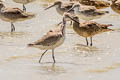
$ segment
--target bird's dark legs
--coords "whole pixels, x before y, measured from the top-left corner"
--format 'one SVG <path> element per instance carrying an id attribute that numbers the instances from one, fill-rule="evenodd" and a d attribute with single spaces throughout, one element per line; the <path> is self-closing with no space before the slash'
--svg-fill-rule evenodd
<path id="1" fill-rule="evenodd" d="M 88 40 L 86 36 L 86 41 L 88 47 Z"/>
<path id="2" fill-rule="evenodd" d="M 40 64 L 42 58 L 44 55 L 48 50 L 46 50 L 44 53 L 43 52 L 40 58 L 39 61 Z"/>
<path id="3" fill-rule="evenodd" d="M 63 23 L 61 22 L 60 21 L 57 25 L 59 26 L 59 25 Z"/>
<path id="4" fill-rule="evenodd" d="M 90 37 L 90 40 L 91 42 L 90 46 L 92 46 L 92 37 Z"/>
<path id="5" fill-rule="evenodd" d="M 14 32 L 15 30 L 14 24 L 11 22 L 11 32 Z"/>
<path id="6" fill-rule="evenodd" d="M 56 60 L 55 62 L 54 52 L 54 49 L 52 49 L 52 57 L 55 64 Z"/>
<path id="7" fill-rule="evenodd" d="M 70 21 L 70 25 L 72 25 L 72 21 Z M 59 26 L 62 22 L 59 22 L 58 25 Z"/>
<path id="8" fill-rule="evenodd" d="M 72 21 L 70 21 L 70 25 L 72 25 Z"/>
<path id="9" fill-rule="evenodd" d="M 26 12 L 26 8 L 24 4 L 23 5 L 23 11 Z"/>

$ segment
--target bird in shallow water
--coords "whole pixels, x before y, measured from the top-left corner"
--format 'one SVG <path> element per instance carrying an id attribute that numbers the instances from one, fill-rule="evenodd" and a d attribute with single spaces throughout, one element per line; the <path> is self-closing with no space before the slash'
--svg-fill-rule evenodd
<path id="1" fill-rule="evenodd" d="M 12 0 L 17 3 L 23 4 L 23 11 L 26 11 L 26 9 L 25 5 L 32 2 L 37 1 L 35 0 Z"/>
<path id="2" fill-rule="evenodd" d="M 44 54 L 43 52 L 39 60 L 39 64 L 40 63 L 42 58 L 46 52 L 50 49 L 52 50 L 52 57 L 55 64 L 56 60 L 55 62 L 54 52 L 55 48 L 59 47 L 62 43 L 63 45 L 63 43 L 65 39 L 65 33 L 66 21 L 64 17 L 63 20 L 62 24 L 58 26 L 55 30 L 51 30 L 48 32 L 47 33 L 47 34 L 43 36 L 40 40 L 35 41 L 35 42 L 27 45 L 30 47 L 34 47 L 38 48 L 42 50 L 45 50 Z"/>
<path id="3" fill-rule="evenodd" d="M 89 43 L 87 38 L 90 37 L 91 42 L 90 45 L 91 47 L 93 45 L 92 41 L 92 37 L 97 34 L 98 34 L 109 31 L 113 31 L 113 29 L 109 29 L 108 27 L 113 25 L 111 24 L 101 24 L 96 22 L 90 21 L 83 22 L 79 22 L 79 18 L 77 16 L 73 16 L 70 14 L 66 14 L 66 17 L 71 19 L 72 21 L 73 19 L 73 28 L 75 32 L 79 35 L 83 37 L 85 37 L 87 45 L 88 47 Z"/>
<path id="4" fill-rule="evenodd" d="M 55 6 L 56 7 L 56 11 L 61 15 L 63 16 L 64 12 L 67 12 L 71 7 L 72 9 L 72 5 L 75 3 L 71 2 L 67 2 L 59 1 L 55 1 L 54 3 L 46 8 L 44 9 L 46 10 Z M 68 13 L 74 13 L 74 11 L 72 10 Z"/>
<path id="5" fill-rule="evenodd" d="M 97 19 L 103 16 L 105 16 L 103 15 L 110 13 L 107 11 L 102 11 L 98 10 L 93 6 L 85 6 L 81 4 L 77 3 L 73 5 L 71 9 L 68 10 L 68 12 L 72 10 L 74 10 L 74 14 L 78 15 L 81 19 L 89 21 L 90 20 Z"/>
<path id="6" fill-rule="evenodd" d="M 74 3 L 75 2 L 67 2 L 59 1 L 55 1 L 53 4 L 44 9 L 45 10 L 49 9 L 55 6 L 56 8 L 57 13 L 58 13 L 63 16 L 63 15 L 66 11 L 67 13 L 69 9 L 71 9 Z M 72 10 L 70 11 L 68 12 L 72 14 L 74 13 L 74 10 Z M 70 19 L 65 19 L 68 21 L 70 21 Z M 60 21 L 60 23 L 58 25 L 62 23 Z M 72 20 L 71 23 L 69 24 L 72 24 Z"/>
<path id="7" fill-rule="evenodd" d="M 35 14 L 27 12 L 25 12 L 18 8 L 5 7 L 5 6 L 1 1 L 0 6 L 0 19 L 2 19 L 4 21 L 10 22 L 11 24 L 11 32 L 14 32 L 15 31 L 15 27 L 13 23 L 18 21 L 22 21 L 30 19 L 36 16 L 35 15 Z"/>
<path id="8" fill-rule="evenodd" d="M 110 6 L 110 3 L 106 1 L 98 0 L 69 0 L 72 1 L 76 1 L 80 3 L 81 4 L 90 6 L 94 6 L 98 9 L 102 9 L 106 8 Z"/>

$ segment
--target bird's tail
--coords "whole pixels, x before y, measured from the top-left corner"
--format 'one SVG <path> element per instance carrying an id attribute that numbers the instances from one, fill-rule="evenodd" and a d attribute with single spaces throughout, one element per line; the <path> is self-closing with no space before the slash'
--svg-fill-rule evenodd
<path id="1" fill-rule="evenodd" d="M 109 13 L 109 11 L 101 11 L 104 13 Z"/>
<path id="2" fill-rule="evenodd" d="M 114 31 L 120 31 L 120 28 L 116 28 L 118 29 L 111 29 Z"/>
<path id="3" fill-rule="evenodd" d="M 109 26 L 114 26 L 111 24 L 106 24 Z"/>
<path id="4" fill-rule="evenodd" d="M 109 29 L 109 31 L 115 31 L 115 29 Z"/>
<path id="5" fill-rule="evenodd" d="M 28 13 L 25 13 L 28 19 L 29 18 L 30 19 L 35 17 L 37 15 L 35 14 L 30 12 L 26 12 Z"/>
<path id="6" fill-rule="evenodd" d="M 107 24 L 107 27 L 114 26 L 111 24 Z M 108 28 L 109 31 L 114 31 L 116 30 L 112 29 Z"/>
<path id="7" fill-rule="evenodd" d="M 108 11 L 101 11 L 100 10 L 99 15 L 108 14 L 110 12 Z"/>
<path id="8" fill-rule="evenodd" d="M 29 44 L 26 46 L 31 47 L 35 44 Z"/>

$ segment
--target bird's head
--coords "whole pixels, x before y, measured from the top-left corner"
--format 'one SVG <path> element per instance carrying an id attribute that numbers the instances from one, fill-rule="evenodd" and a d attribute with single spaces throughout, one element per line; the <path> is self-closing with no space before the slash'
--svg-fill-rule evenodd
<path id="1" fill-rule="evenodd" d="M 52 8 L 52 7 L 61 5 L 63 3 L 60 1 L 55 1 L 53 4 L 44 9 L 45 10 Z"/>

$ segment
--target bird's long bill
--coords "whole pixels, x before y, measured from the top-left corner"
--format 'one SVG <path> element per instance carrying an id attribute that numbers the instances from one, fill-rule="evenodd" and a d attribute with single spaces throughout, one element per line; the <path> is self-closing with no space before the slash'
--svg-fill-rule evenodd
<path id="1" fill-rule="evenodd" d="M 77 23 L 79 23 L 79 24 L 81 23 L 77 21 L 70 16 L 67 17 L 69 18 Z"/>
<path id="2" fill-rule="evenodd" d="M 67 12 L 71 12 L 69 11 L 73 10 L 74 7 L 70 8 Z"/>
<path id="3" fill-rule="evenodd" d="M 55 6 L 54 4 L 44 9 L 45 10 L 46 10 Z"/>

